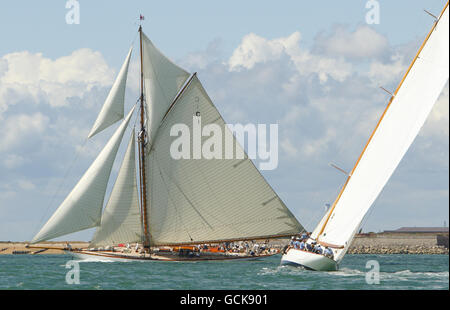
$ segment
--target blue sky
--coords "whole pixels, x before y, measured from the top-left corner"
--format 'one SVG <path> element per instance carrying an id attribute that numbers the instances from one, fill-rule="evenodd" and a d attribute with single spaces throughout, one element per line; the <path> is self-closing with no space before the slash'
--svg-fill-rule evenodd
<path id="1" fill-rule="evenodd" d="M 66 25 L 66 1 L 19 1 L 0 3 L 0 130 L 5 133 L 0 142 L 0 240 L 29 240 L 61 202 L 111 134 L 108 130 L 92 141 L 84 141 L 136 33 L 139 13 L 145 15 L 144 31 L 166 55 L 191 72 L 197 71 L 200 79 L 227 122 L 279 123 L 280 161 L 278 170 L 262 172 L 300 222 L 312 230 L 324 211 L 323 205 L 333 201 L 344 181 L 344 176 L 327 165 L 331 161 L 350 170 L 389 98 L 377 86 L 394 89 L 434 21 L 423 9 L 438 15 L 445 3 L 440 0 L 414 0 L 380 1 L 380 25 L 366 24 L 366 1 L 228 1 L 224 2 L 200 1 L 80 1 L 80 25 Z M 376 231 L 404 226 L 439 226 L 448 221 L 448 84 L 422 131 L 378 199 L 363 226 L 364 231 Z M 135 101 L 137 91 L 137 62 L 133 58 L 128 83 L 127 108 Z M 90 239 L 90 231 L 71 236 L 76 239 Z"/>

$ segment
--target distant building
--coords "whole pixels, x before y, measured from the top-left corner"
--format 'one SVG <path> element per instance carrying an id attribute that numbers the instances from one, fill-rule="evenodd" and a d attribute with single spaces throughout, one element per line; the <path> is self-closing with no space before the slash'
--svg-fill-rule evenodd
<path id="1" fill-rule="evenodd" d="M 382 232 L 385 233 L 422 233 L 439 234 L 443 234 L 441 233 L 448 234 L 449 232 L 449 228 L 447 227 L 402 227 L 396 230 L 386 230 Z"/>

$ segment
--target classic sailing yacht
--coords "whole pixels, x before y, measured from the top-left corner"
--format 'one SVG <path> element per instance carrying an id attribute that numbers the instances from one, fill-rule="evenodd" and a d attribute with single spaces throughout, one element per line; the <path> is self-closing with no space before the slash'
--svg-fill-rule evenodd
<path id="1" fill-rule="evenodd" d="M 329 271 L 337 270 L 339 262 L 343 259 L 364 217 L 414 140 L 448 80 L 449 74 L 449 15 L 447 3 L 437 19 L 389 102 L 377 125 L 347 179 L 337 198 L 312 233 L 306 243 L 311 244 L 317 243 L 332 250 L 332 255 L 327 256 L 292 248 L 287 251 L 282 257 L 281 264 L 302 266 L 312 270 Z"/>
<path id="2" fill-rule="evenodd" d="M 248 253 L 229 253 L 205 251 L 194 251 L 197 245 L 286 237 L 301 232 L 303 228 L 256 168 L 237 141 L 210 99 L 195 73 L 191 74 L 173 63 L 158 50 L 143 32 L 140 25 L 140 64 L 141 72 L 139 106 L 138 110 L 140 125 L 138 134 L 132 129 L 125 155 L 108 201 L 103 211 L 104 198 L 112 167 L 121 142 L 136 107 L 124 118 L 124 99 L 128 68 L 132 52 L 131 48 L 89 135 L 90 138 L 123 118 L 122 122 L 101 152 L 67 197 L 33 239 L 33 244 L 93 227 L 98 227 L 88 249 L 72 249 L 71 253 L 79 258 L 96 257 L 117 260 L 184 260 L 254 258 Z M 173 159 L 170 153 L 171 137 L 170 132 L 173 125 L 182 123 L 192 129 L 193 123 L 199 115 L 203 124 L 217 124 L 232 139 L 236 152 L 244 152 L 245 157 L 241 159 Z M 113 248 L 122 243 L 137 243 L 143 246 L 144 251 L 128 253 L 119 252 Z M 136 170 L 135 155 L 137 143 L 139 168 Z M 208 137 L 201 136 L 202 144 Z"/>

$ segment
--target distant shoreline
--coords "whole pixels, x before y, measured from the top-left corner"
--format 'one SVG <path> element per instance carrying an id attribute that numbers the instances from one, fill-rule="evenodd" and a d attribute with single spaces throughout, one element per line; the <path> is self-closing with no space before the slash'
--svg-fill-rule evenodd
<path id="1" fill-rule="evenodd" d="M 447 247 L 439 244 L 438 243 L 436 234 L 424 233 L 410 234 L 388 233 L 381 233 L 377 234 L 363 234 L 357 235 L 347 253 L 350 254 L 442 254 L 449 255 L 448 242 L 448 235 L 443 235 L 447 240 Z M 11 254 L 34 254 L 38 255 L 53 254 L 64 254 L 64 251 L 57 249 L 52 249 L 44 250 L 28 248 L 25 247 L 29 242 L 24 241 L 22 242 L 0 241 L 0 255 Z M 69 242 L 73 248 L 85 248 L 89 246 L 89 242 L 84 241 L 49 241 L 44 243 L 36 244 L 38 246 L 43 247 L 47 246 L 52 247 L 59 247 L 63 248 Z M 270 240 L 271 247 L 281 248 L 289 242 L 289 239 Z"/>

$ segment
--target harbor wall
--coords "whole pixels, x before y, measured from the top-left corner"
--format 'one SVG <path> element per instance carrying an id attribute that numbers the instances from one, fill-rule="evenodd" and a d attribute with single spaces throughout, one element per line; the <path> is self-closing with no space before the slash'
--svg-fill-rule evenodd
<path id="1" fill-rule="evenodd" d="M 361 234 L 356 236 L 353 241 L 351 246 L 348 251 L 349 254 L 448 254 L 448 234 L 424 233 L 380 233 L 376 234 Z M 445 247 L 445 238 L 447 242 Z"/>

